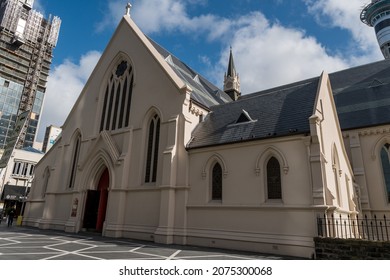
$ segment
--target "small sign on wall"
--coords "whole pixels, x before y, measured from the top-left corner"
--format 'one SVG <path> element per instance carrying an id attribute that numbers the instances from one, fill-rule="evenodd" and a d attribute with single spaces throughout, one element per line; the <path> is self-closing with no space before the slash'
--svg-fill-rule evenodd
<path id="1" fill-rule="evenodd" d="M 75 198 L 73 202 L 72 208 L 71 217 L 75 217 L 77 216 L 78 202 L 78 198 Z"/>

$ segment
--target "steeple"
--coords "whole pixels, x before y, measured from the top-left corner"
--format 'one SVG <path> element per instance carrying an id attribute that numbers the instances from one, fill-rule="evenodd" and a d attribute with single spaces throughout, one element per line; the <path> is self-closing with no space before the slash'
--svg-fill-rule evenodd
<path id="1" fill-rule="evenodd" d="M 224 80 L 224 91 L 231 97 L 233 101 L 237 100 L 240 96 L 241 94 L 240 89 L 240 85 L 239 76 L 236 71 L 233 56 L 232 49 L 230 46 L 230 53 L 227 73 L 225 73 Z"/>
<path id="2" fill-rule="evenodd" d="M 232 47 L 230 47 L 230 54 L 228 66 L 227 76 L 235 77 L 234 76 L 236 75 L 236 71 L 235 67 L 234 62 L 232 51 Z"/>

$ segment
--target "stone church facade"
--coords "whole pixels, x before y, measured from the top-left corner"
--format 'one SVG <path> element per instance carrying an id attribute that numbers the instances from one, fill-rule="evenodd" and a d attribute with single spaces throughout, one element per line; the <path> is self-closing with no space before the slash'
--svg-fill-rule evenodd
<path id="1" fill-rule="evenodd" d="M 93 230 L 105 236 L 141 239 L 168 244 L 182 244 L 255 251 L 311 258 L 314 253 L 313 237 L 317 236 L 317 217 L 336 215 L 351 218 L 364 214 L 371 216 L 389 214 L 390 171 L 389 156 L 390 132 L 390 84 L 390 62 L 386 60 L 330 74 L 322 73 L 319 77 L 243 96 L 239 92 L 239 81 L 231 54 L 224 90 L 219 89 L 142 33 L 129 16 L 125 14 L 64 124 L 61 137 L 36 167 L 34 180 L 23 219 L 24 225 L 75 232 Z"/>

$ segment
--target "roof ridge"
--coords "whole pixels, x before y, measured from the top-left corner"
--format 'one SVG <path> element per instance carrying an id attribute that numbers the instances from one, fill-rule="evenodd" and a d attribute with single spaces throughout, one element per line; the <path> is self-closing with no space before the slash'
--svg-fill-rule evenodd
<path id="1" fill-rule="evenodd" d="M 146 37 L 166 61 L 168 57 L 170 57 L 169 62 L 170 67 L 176 72 L 181 80 L 192 88 L 194 94 L 190 97 L 199 102 L 209 109 L 211 106 L 215 106 L 218 104 L 225 104 L 229 102 L 230 98 L 225 92 L 210 81 L 201 74 L 192 68 L 173 54 L 149 37 L 147 35 Z M 193 88 L 190 83 L 194 83 L 197 85 L 198 89 Z"/>
<path id="2" fill-rule="evenodd" d="M 388 62 L 384 59 L 380 60 L 364 64 L 352 66 L 353 67 L 338 70 L 331 73 L 328 75 L 336 75 L 342 72 L 350 71 L 353 70 L 357 70 L 355 69 L 366 67 L 375 64 L 381 63 L 385 63 Z"/>

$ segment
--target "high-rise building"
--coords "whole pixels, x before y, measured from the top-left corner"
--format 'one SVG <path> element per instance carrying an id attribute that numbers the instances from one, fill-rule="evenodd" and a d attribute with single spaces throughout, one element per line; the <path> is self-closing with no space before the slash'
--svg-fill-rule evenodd
<path id="1" fill-rule="evenodd" d="M 62 131 L 62 129 L 58 127 L 51 125 L 47 127 L 46 128 L 45 135 L 42 150 L 45 153 L 53 146 L 57 139 L 60 135 Z"/>
<path id="2" fill-rule="evenodd" d="M 41 13 L 33 9 L 33 4 L 34 0 L 0 0 L 0 150 L 4 149 L 12 133 L 18 115 L 28 111 L 28 120 L 22 129 L 18 140 L 15 147 L 20 148 L 32 146 L 35 139 L 42 109 L 47 80 L 52 60 L 52 52 L 57 43 L 61 22 L 60 18 L 56 16 L 45 19 Z"/>
<path id="3" fill-rule="evenodd" d="M 376 34 L 377 39 L 381 50 L 385 58 L 388 59 L 390 58 L 390 0 L 372 0 L 369 4 L 364 7 L 360 15 L 361 21 L 369 26 L 374 27 Z"/>

